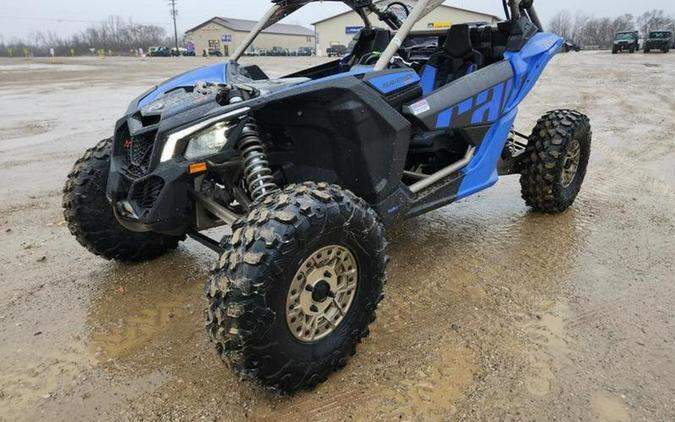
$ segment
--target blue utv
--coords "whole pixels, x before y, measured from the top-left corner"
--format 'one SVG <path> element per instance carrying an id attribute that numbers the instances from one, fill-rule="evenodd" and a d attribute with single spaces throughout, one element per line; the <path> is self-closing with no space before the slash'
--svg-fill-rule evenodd
<path id="1" fill-rule="evenodd" d="M 559 36 L 544 32 L 531 0 L 503 0 L 506 19 L 496 24 L 478 23 L 457 24 L 446 30 L 412 31 L 414 24 L 440 5 L 443 0 L 418 0 L 412 8 L 407 3 L 342 0 L 362 18 L 364 27 L 346 56 L 281 78 L 271 79 L 257 66 L 237 63 L 261 31 L 314 0 L 273 0 L 271 8 L 228 61 L 189 72 L 158 85 L 135 99 L 117 123 L 112 138 L 101 141 L 76 162 L 64 189 L 65 220 L 78 241 L 96 255 L 121 261 L 148 260 L 172 251 L 187 235 L 220 254 L 206 284 L 206 328 L 218 354 L 230 368 L 269 387 L 287 392 L 313 387 L 346 363 L 358 344 L 367 334 L 383 291 L 387 253 L 385 227 L 466 198 L 494 185 L 500 176 L 519 174 L 524 201 L 535 211 L 558 214 L 573 204 L 585 177 L 591 146 L 590 119 L 575 110 L 555 110 L 544 114 L 528 137 L 513 130 L 518 107 L 564 42 Z M 227 232 L 220 242 L 209 237 L 203 231 L 222 225 Z"/>

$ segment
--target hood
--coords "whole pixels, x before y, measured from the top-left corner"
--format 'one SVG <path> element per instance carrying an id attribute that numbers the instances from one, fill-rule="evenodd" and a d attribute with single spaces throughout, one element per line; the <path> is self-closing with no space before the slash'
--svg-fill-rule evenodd
<path id="1" fill-rule="evenodd" d="M 195 69 L 184 73 L 165 81 L 145 92 L 130 103 L 128 110 L 128 114 L 140 109 L 166 110 L 176 105 L 183 106 L 187 103 L 193 103 L 204 97 L 203 93 L 193 93 L 196 87 L 205 85 L 239 84 L 254 88 L 257 92 L 257 96 L 264 96 L 289 87 L 310 81 L 310 78 L 287 78 L 255 80 L 247 76 L 246 68 L 234 63 L 219 63 Z M 187 95 L 191 99 L 185 99 Z"/>

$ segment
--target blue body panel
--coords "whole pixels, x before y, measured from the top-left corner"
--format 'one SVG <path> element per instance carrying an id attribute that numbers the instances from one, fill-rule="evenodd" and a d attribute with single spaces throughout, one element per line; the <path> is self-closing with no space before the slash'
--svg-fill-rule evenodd
<path id="1" fill-rule="evenodd" d="M 146 94 L 138 103 L 138 107 L 141 108 L 155 100 L 165 93 L 180 87 L 185 87 L 194 86 L 197 82 L 206 81 L 216 83 L 223 83 L 227 81 L 227 63 L 220 63 L 211 65 L 192 70 L 177 76 L 162 83 Z"/>
<path id="2" fill-rule="evenodd" d="M 514 71 L 513 89 L 510 93 L 509 88 L 505 86 L 506 94 L 501 116 L 493 123 L 484 140 L 478 147 L 475 156 L 464 171 L 464 177 L 457 195 L 457 199 L 462 199 L 493 186 L 498 181 L 497 163 L 504 148 L 518 111 L 518 106 L 535 85 L 546 65 L 559 50 L 564 40 L 556 35 L 548 33 L 539 33 L 528 42 L 520 52 L 505 52 L 505 59 L 511 63 Z M 474 114 L 472 121 L 479 121 L 481 117 Z"/>
<path id="3" fill-rule="evenodd" d="M 421 84 L 424 96 L 429 95 L 434 89 L 435 82 L 436 78 L 437 70 L 436 68 L 430 65 L 425 65 L 423 68 L 420 85 Z"/>
<path id="4" fill-rule="evenodd" d="M 454 115 L 468 113 L 471 125 L 491 125 L 482 143 L 478 146 L 474 157 L 467 167 L 463 170 L 464 176 L 455 199 L 461 199 L 481 191 L 495 184 L 498 179 L 497 164 L 508 138 L 518 111 L 518 106 L 535 85 L 546 65 L 562 46 L 562 39 L 556 35 L 548 33 L 538 33 L 518 52 L 506 52 L 503 57 L 512 65 L 514 77 L 474 96 L 449 107 L 438 114 L 436 125 L 438 129 L 452 129 L 452 119 Z M 437 69 L 427 64 L 423 69 L 421 77 L 412 69 L 391 70 L 374 73 L 371 66 L 356 66 L 350 71 L 298 84 L 283 90 L 291 90 L 341 78 L 368 75 L 364 80 L 382 94 L 385 95 L 414 84 L 419 84 L 425 96 L 433 91 Z M 180 87 L 192 86 L 201 81 L 216 83 L 226 83 L 228 78 L 228 63 L 219 63 L 190 71 L 164 82 L 145 94 L 138 102 L 138 107 L 142 107 L 152 102 L 165 93 Z"/>
<path id="5" fill-rule="evenodd" d="M 464 171 L 464 177 L 456 197 L 457 200 L 462 199 L 479 192 L 492 186 L 498 181 L 497 164 L 514 123 L 518 110 L 512 109 L 491 126 L 482 144 L 479 146 L 475 156 Z"/>

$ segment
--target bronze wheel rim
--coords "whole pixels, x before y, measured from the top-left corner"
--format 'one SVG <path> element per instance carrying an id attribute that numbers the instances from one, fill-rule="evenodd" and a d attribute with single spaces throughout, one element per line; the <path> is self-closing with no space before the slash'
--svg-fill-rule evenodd
<path id="1" fill-rule="evenodd" d="M 331 334 L 342 322 L 348 313 L 356 293 L 358 282 L 358 269 L 356 260 L 353 254 L 345 247 L 336 245 L 319 248 L 307 258 L 303 262 L 294 276 L 288 291 L 285 311 L 288 328 L 296 339 L 306 343 L 314 343 Z"/>

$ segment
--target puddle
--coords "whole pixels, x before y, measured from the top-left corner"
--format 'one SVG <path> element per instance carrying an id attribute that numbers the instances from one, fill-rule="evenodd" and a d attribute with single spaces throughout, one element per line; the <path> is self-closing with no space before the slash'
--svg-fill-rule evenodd
<path id="1" fill-rule="evenodd" d="M 162 258 L 152 264 L 122 265 L 116 266 L 109 276 L 110 280 L 106 282 L 99 297 L 95 299 L 90 309 L 88 320 L 90 331 L 90 350 L 100 363 L 118 359 L 131 358 L 136 362 L 143 352 L 157 347 L 168 339 L 180 339 L 185 329 L 193 332 L 200 329 L 201 325 L 195 326 L 191 324 L 194 319 L 202 317 L 201 301 L 203 293 L 202 283 L 206 276 L 205 268 L 193 257 L 178 252 Z"/>
<path id="2" fill-rule="evenodd" d="M 605 393 L 595 393 L 591 400 L 591 410 L 594 420 L 605 422 L 628 422 L 632 421 L 628 408 L 625 403 L 621 398 L 611 396 Z"/>
<path id="3" fill-rule="evenodd" d="M 46 133 L 53 129 L 57 123 L 53 120 L 45 120 L 43 121 L 29 121 L 19 122 L 13 125 L 5 126 L 0 129 L 0 141 L 25 137 L 38 135 Z"/>

